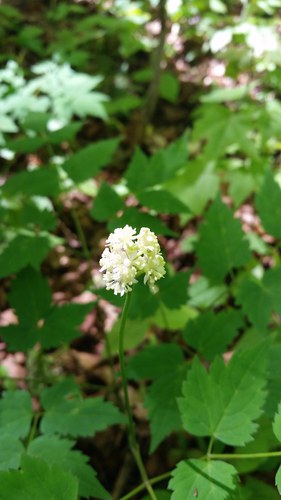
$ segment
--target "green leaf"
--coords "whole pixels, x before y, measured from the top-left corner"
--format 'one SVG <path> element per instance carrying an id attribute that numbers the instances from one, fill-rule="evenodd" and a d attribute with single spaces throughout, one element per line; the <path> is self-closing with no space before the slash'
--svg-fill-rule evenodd
<path id="1" fill-rule="evenodd" d="M 96 175 L 99 171 L 102 168 L 110 162 L 119 142 L 119 138 L 115 138 L 113 139 L 103 140 L 86 147 L 73 155 L 64 163 L 63 167 L 71 179 L 76 183 L 80 183 Z"/>
<path id="2" fill-rule="evenodd" d="M 18 325 L 11 325 L 0 328 L 0 332 L 1 336 L 7 344 L 9 348 L 9 351 L 14 352 L 20 351 L 21 352 L 26 352 L 33 347 L 39 341 L 38 334 L 38 328 L 30 326 L 26 327 Z"/>
<path id="3" fill-rule="evenodd" d="M 275 435 L 281 444 L 281 403 L 279 403 L 278 410 L 275 416 L 273 424 L 273 430 Z"/>
<path id="4" fill-rule="evenodd" d="M 161 300 L 167 308 L 172 309 L 177 309 L 181 306 L 187 304 L 187 298 L 188 288 L 189 284 L 190 272 L 181 271 L 172 276 L 165 276 L 163 280 L 159 281 L 158 285 L 159 289 L 159 296 Z"/>
<path id="5" fill-rule="evenodd" d="M 187 135 L 185 132 L 180 138 L 172 143 L 165 149 L 159 151 L 149 159 L 138 147 L 136 150 L 125 174 L 128 185 L 132 192 L 137 193 L 149 187 L 159 185 L 175 176 L 179 169 L 185 165 L 187 158 Z"/>
<path id="6" fill-rule="evenodd" d="M 89 313 L 94 307 L 94 303 L 83 304 L 69 303 L 63 305 L 51 308 L 45 319 L 44 324 L 38 331 L 38 339 L 44 348 L 57 347 L 64 343 L 68 343 L 79 336 L 80 334 L 78 327 L 83 322 L 85 315 Z"/>
<path id="7" fill-rule="evenodd" d="M 265 272 L 262 280 L 258 280 L 254 278 L 245 278 L 239 285 L 237 293 L 237 302 L 241 305 L 244 312 L 257 329 L 264 331 L 270 319 L 271 313 L 274 311 L 281 313 L 281 306 L 279 298 L 281 293 L 281 267 L 277 267 Z"/>
<path id="8" fill-rule="evenodd" d="M 110 500 L 110 496 L 103 487 L 96 477 L 96 471 L 86 463 L 90 459 L 77 450 L 72 450 L 72 449 L 76 442 L 65 439 L 61 439 L 55 436 L 49 435 L 45 435 L 39 437 L 32 441 L 28 448 L 28 454 L 43 460 L 50 465 L 59 466 L 66 472 L 68 472 L 78 479 L 79 489 L 78 494 L 84 498 L 93 498 L 105 500 Z"/>
<path id="9" fill-rule="evenodd" d="M 259 214 L 261 218 L 262 223 L 266 231 L 277 238 L 281 238 L 281 191 L 280 187 L 274 179 L 273 175 L 271 171 L 269 171 L 266 176 L 263 184 L 261 189 L 256 198 L 256 205 Z"/>
<path id="10" fill-rule="evenodd" d="M 275 483 L 277 487 L 279 493 L 281 496 L 281 466 L 280 466 L 276 474 L 275 479 Z"/>
<path id="11" fill-rule="evenodd" d="M 226 286 L 222 285 L 212 286 L 204 276 L 200 276 L 198 280 L 191 284 L 188 291 L 190 296 L 189 305 L 194 307 L 207 308 L 211 306 L 213 307 L 221 305 L 225 303 L 227 299 L 228 291 Z"/>
<path id="12" fill-rule="evenodd" d="M 69 142 L 73 140 L 82 127 L 82 122 L 74 122 L 76 123 L 71 123 L 63 127 L 62 128 L 52 132 L 48 132 L 48 134 L 47 141 L 54 145 L 60 144 L 65 141 Z"/>
<path id="13" fill-rule="evenodd" d="M 127 207 L 123 212 L 123 216 L 114 218 L 108 225 L 109 230 L 112 231 L 116 228 L 125 226 L 126 224 L 130 225 L 135 228 L 139 231 L 143 227 L 148 227 L 157 234 L 161 234 L 170 236 L 174 236 L 176 234 L 166 226 L 162 221 L 162 220 L 147 213 L 141 212 L 137 208 L 133 207 Z"/>
<path id="14" fill-rule="evenodd" d="M 186 343 L 195 349 L 208 360 L 213 360 L 215 356 L 224 353 L 228 345 L 238 333 L 239 328 L 242 326 L 242 320 L 240 312 L 233 309 L 229 309 L 216 314 L 212 311 L 207 311 L 203 312 L 196 318 L 188 322 L 183 332 L 183 336 Z"/>
<path id="15" fill-rule="evenodd" d="M 17 153 L 21 153 L 25 154 L 34 152 L 46 144 L 46 138 L 36 137 L 23 137 L 25 138 L 20 138 L 13 140 L 8 140 L 6 143 L 7 148 Z"/>
<path id="16" fill-rule="evenodd" d="M 255 348 L 243 351 L 238 351 L 232 358 L 227 367 L 219 357 L 212 364 L 208 374 L 196 357 L 186 381 L 183 385 L 183 396 L 179 401 L 179 405 L 185 430 L 197 436 L 211 436 L 227 444 L 235 446 L 241 446 L 253 439 L 252 437 L 257 428 L 255 421 L 261 414 L 266 395 L 264 390 L 265 382 L 265 370 L 267 358 L 265 346 L 263 342 Z"/>
<path id="17" fill-rule="evenodd" d="M 46 463 L 38 459 L 27 456 L 23 456 L 22 461 L 22 471 L 0 472 L 0 500 L 20 500 L 26 500 L 37 499 L 39 494 L 41 500 L 77 500 L 78 488 L 78 483 L 76 478 L 68 473 L 65 473 L 59 466 L 50 466 Z"/>
<path id="18" fill-rule="evenodd" d="M 196 247 L 196 251 L 199 265 L 206 276 L 214 282 L 219 282 L 223 280 L 227 274 L 234 268 L 242 266 L 249 260 L 250 256 L 249 246 L 243 235 L 240 222 L 234 218 L 230 210 L 218 197 L 207 212 L 204 221 L 201 225 L 199 231 L 200 239 Z"/>
<path id="19" fill-rule="evenodd" d="M 202 157 L 195 160 L 189 161 L 186 167 L 176 176 L 165 183 L 163 187 L 170 192 L 186 205 L 195 215 L 200 215 L 209 201 L 215 198 L 219 190 L 219 179 L 217 174 L 214 170 L 214 163 L 206 160 L 207 159 Z"/>
<path id="20" fill-rule="evenodd" d="M 93 218 L 99 221 L 106 221 L 116 214 L 120 210 L 124 208 L 124 203 L 120 197 L 110 185 L 105 182 L 103 182 L 93 203 L 93 207 L 90 213 Z"/>
<path id="21" fill-rule="evenodd" d="M 186 366 L 181 362 L 179 365 L 168 368 L 168 372 L 163 375 L 152 383 L 148 390 L 145 400 L 145 406 L 148 410 L 148 415 L 150 423 L 151 438 L 150 453 L 154 452 L 155 450 L 162 441 L 173 432 L 181 429 L 182 425 L 181 424 L 180 412 L 177 406 L 177 400 L 181 393 L 181 389 L 183 381 L 186 375 Z"/>
<path id="22" fill-rule="evenodd" d="M 0 430 L 1 439 L 0 458 L 0 471 L 3 471 L 11 469 L 16 469 L 20 466 L 21 456 L 24 450 L 24 448 L 21 442 L 18 438 L 11 434 L 1 436 L 1 428 Z"/>
<path id="23" fill-rule="evenodd" d="M 57 242 L 53 240 L 45 233 L 41 233 L 37 234 L 25 231 L 25 234 L 19 234 L 12 239 L 5 247 L 0 255 L 0 278 L 4 277 L 17 272 L 23 268 L 29 265 L 37 269 L 44 258 L 45 258 L 49 251 Z"/>
<path id="24" fill-rule="evenodd" d="M 161 190 L 152 190 L 148 191 L 144 191 L 138 194 L 138 198 L 141 204 L 147 207 L 160 213 L 175 214 L 185 213 L 189 213 L 188 207 L 173 195 L 167 191 Z"/>
<path id="25" fill-rule="evenodd" d="M 196 140 L 208 139 L 208 143 L 204 149 L 204 153 L 209 159 L 213 159 L 222 157 L 230 146 L 237 146 L 239 151 L 243 151 L 247 156 L 257 157 L 257 152 L 252 140 L 249 136 L 249 132 L 251 129 L 251 118 L 240 110 L 240 113 L 235 113 L 231 110 L 221 105 L 211 104 L 207 104 L 200 107 L 200 116 L 195 123 L 192 137 Z"/>
<path id="26" fill-rule="evenodd" d="M 18 390 L 14 391 L 5 391 L 1 400 L 0 398 L 0 437 L 11 436 L 11 438 L 25 438 L 29 432 L 31 421 L 33 416 L 32 401 L 28 392 Z"/>
<path id="27" fill-rule="evenodd" d="M 183 353 L 178 344 L 172 343 L 166 343 L 155 346 L 150 346 L 146 347 L 127 361 L 127 369 L 128 377 L 137 380 L 149 379 L 156 380 L 160 377 L 166 375 L 169 371 L 173 372 L 179 366 L 183 363 L 184 359 Z"/>
<path id="28" fill-rule="evenodd" d="M 134 292 L 132 295 L 132 299 L 129 311 L 129 318 L 134 319 L 143 319 L 148 318 L 154 314 L 157 310 L 159 306 L 159 296 L 156 294 L 152 294 L 148 288 L 143 282 L 142 278 L 140 278 L 140 282 L 134 285 Z"/>
<path id="29" fill-rule="evenodd" d="M 227 463 L 220 461 L 206 461 L 198 459 L 193 459 L 186 461 L 181 461 L 171 475 L 173 476 L 169 483 L 169 489 L 173 490 L 171 500 L 188 500 L 197 497 L 207 500 L 227 500 L 236 488 L 236 477 L 237 473 L 234 467 Z"/>
<path id="30" fill-rule="evenodd" d="M 281 372 L 281 366 L 280 362 L 281 356 L 281 345 L 279 342 L 278 344 L 274 343 L 270 348 L 269 352 L 268 375 L 268 395 L 265 406 L 265 412 L 268 417 L 272 420 L 275 414 L 278 409 L 278 405 L 280 401 Z"/>
<path id="31" fill-rule="evenodd" d="M 154 492 L 156 496 L 157 500 L 170 500 L 171 498 L 171 494 L 168 492 L 164 490 L 156 489 L 154 487 Z M 145 495 L 145 496 L 140 499 L 142 500 L 149 500 L 151 499 L 150 495 Z"/>
<path id="32" fill-rule="evenodd" d="M 10 305 L 16 310 L 21 326 L 36 326 L 39 320 L 43 318 L 50 307 L 51 299 L 51 292 L 47 280 L 37 271 L 30 267 L 28 267 L 20 272 L 12 283 L 11 291 L 9 295 Z"/>
<path id="33" fill-rule="evenodd" d="M 82 399 L 81 395 L 77 392 L 73 393 L 73 387 L 69 389 L 69 381 L 59 383 L 53 387 L 44 389 L 41 396 L 42 403 L 45 410 L 41 423 L 41 431 L 46 434 L 59 434 L 63 436 L 69 435 L 74 437 L 83 436 L 92 436 L 97 432 L 105 429 L 109 426 L 125 422 L 125 418 L 113 404 L 109 402 L 105 402 L 101 397 Z"/>
<path id="34" fill-rule="evenodd" d="M 176 103 L 178 98 L 180 87 L 179 81 L 176 75 L 174 75 L 171 73 L 166 72 L 161 74 L 159 89 L 160 97 L 171 103 Z"/>

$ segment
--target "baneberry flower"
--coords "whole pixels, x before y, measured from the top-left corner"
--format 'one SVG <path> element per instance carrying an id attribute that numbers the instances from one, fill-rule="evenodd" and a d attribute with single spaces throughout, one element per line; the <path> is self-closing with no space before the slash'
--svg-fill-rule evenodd
<path id="1" fill-rule="evenodd" d="M 142 228 L 137 236 L 136 230 L 127 224 L 124 228 L 118 228 L 110 235 L 106 241 L 106 247 L 101 257 L 100 262 L 101 267 L 100 271 L 104 273 L 103 276 L 107 290 L 113 289 L 115 295 L 119 293 L 122 297 L 127 292 L 132 290 L 132 286 L 140 275 L 144 274 L 144 283 L 149 285 L 150 289 L 153 293 L 157 292 L 156 282 L 165 275 L 165 264 L 156 235 L 148 228 Z"/>

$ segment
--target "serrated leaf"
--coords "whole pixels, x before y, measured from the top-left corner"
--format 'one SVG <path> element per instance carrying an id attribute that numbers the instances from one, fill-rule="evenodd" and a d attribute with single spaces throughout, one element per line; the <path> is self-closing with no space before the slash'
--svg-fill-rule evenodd
<path id="1" fill-rule="evenodd" d="M 39 320 L 43 318 L 50 307 L 51 299 L 51 292 L 47 280 L 37 271 L 30 267 L 23 269 L 12 283 L 11 291 L 9 295 L 9 299 L 11 306 L 15 309 L 21 325 L 22 327 L 31 326 L 36 326 Z"/>
<path id="2" fill-rule="evenodd" d="M 256 420 L 261 414 L 266 394 L 264 389 L 266 380 L 265 372 L 267 357 L 264 342 L 255 348 L 243 351 L 238 351 L 232 358 L 227 367 L 219 357 L 212 364 L 208 374 L 196 357 L 186 380 L 183 385 L 183 396 L 179 401 L 179 405 L 185 430 L 197 436 L 211 436 L 228 445 L 241 446 L 253 439 L 253 435 L 257 428 Z"/>
<path id="3" fill-rule="evenodd" d="M 173 476 L 169 483 L 169 489 L 173 490 L 171 500 L 188 500 L 197 497 L 207 500 L 227 500 L 231 494 L 236 490 L 236 477 L 237 473 L 234 467 L 226 462 L 218 461 L 206 461 L 198 459 L 192 459 L 185 461 L 181 461 L 171 475 Z"/>
<path id="4" fill-rule="evenodd" d="M 53 306 L 45 317 L 44 324 L 38 331 L 38 339 L 44 348 L 57 347 L 64 343 L 68 343 L 79 336 L 80 334 L 78 327 L 83 322 L 85 315 L 93 309 L 95 303 L 84 304 L 69 303 L 59 306 Z"/>
<path id="5" fill-rule="evenodd" d="M 265 272 L 261 281 L 254 278 L 245 278 L 239 285 L 237 293 L 237 300 L 238 304 L 241 304 L 243 310 L 255 327 L 263 331 L 266 327 L 270 319 L 271 313 L 274 311 L 281 312 L 281 304 L 279 299 L 281 292 L 281 267 L 277 267 Z"/>
<path id="6" fill-rule="evenodd" d="M 173 178 L 164 184 L 164 188 L 170 192 L 186 205 L 195 215 L 200 215 L 209 201 L 214 199 L 219 191 L 219 179 L 217 174 L 214 169 L 214 162 L 209 162 L 204 158 L 201 157 L 195 160 L 189 161 L 186 167 Z"/>
<path id="7" fill-rule="evenodd" d="M 69 473 L 65 473 L 59 466 L 50 466 L 46 463 L 38 459 L 24 455 L 22 459 L 22 471 L 0 472 L 0 500 L 19 500 L 17 499 L 25 500 L 36 499 L 40 494 L 40 500 L 60 500 L 64 499 L 71 500 L 77 500 L 78 486 L 77 479 Z"/>
<path id="8" fill-rule="evenodd" d="M 280 187 L 276 182 L 271 171 L 268 171 L 261 189 L 256 198 L 256 203 L 255 203 L 263 225 L 266 231 L 277 238 L 281 238 L 281 191 Z"/>
<path id="9" fill-rule="evenodd" d="M 169 368 L 167 373 L 153 382 L 149 388 L 145 400 L 145 406 L 148 410 L 148 415 L 150 423 L 151 439 L 150 450 L 151 454 L 165 438 L 173 432 L 181 429 L 181 422 L 180 413 L 177 406 L 177 400 L 181 392 L 182 383 L 186 375 L 186 366 L 182 363 L 179 365 Z"/>
<path id="10" fill-rule="evenodd" d="M 92 436 L 97 432 L 105 429 L 109 426 L 125 422 L 125 418 L 113 404 L 105 401 L 100 397 L 83 399 L 78 392 L 74 393 L 66 388 L 65 394 L 58 399 L 57 395 L 60 390 L 66 386 L 64 382 L 51 388 L 46 388 L 42 393 L 41 398 L 45 413 L 41 422 L 41 429 L 44 434 L 59 434 L 63 436 L 69 435 L 74 437 L 83 436 Z M 68 395 L 71 394 L 71 399 Z"/>
<path id="11" fill-rule="evenodd" d="M 1 400 L 0 398 L 0 437 L 11 436 L 13 438 L 25 438 L 29 432 L 31 421 L 33 416 L 32 401 L 28 392 L 17 390 L 15 391 L 5 391 Z"/>
<path id="12" fill-rule="evenodd" d="M 239 113 L 235 113 L 231 110 L 221 105 L 211 104 L 207 104 L 200 107 L 200 116 L 195 123 L 193 134 L 193 138 L 197 140 L 207 139 L 208 141 L 203 153 L 210 159 L 222 157 L 230 146 L 237 146 L 239 150 L 244 152 L 247 156 L 258 157 L 257 152 L 252 140 L 249 137 L 249 130 L 251 130 L 251 120 L 249 116 L 241 111 Z"/>
<path id="13" fill-rule="evenodd" d="M 279 493 L 281 496 L 281 466 L 280 466 L 276 474 L 275 479 L 275 483 L 277 487 Z"/>
<path id="14" fill-rule="evenodd" d="M 73 155 L 64 163 L 63 167 L 71 179 L 76 183 L 80 183 L 96 175 L 100 169 L 107 165 L 110 161 L 116 149 L 120 139 L 113 139 L 103 140 L 86 147 Z"/>
<path id="15" fill-rule="evenodd" d="M 149 190 L 138 193 L 138 198 L 141 204 L 151 209 L 163 214 L 163 213 L 172 214 L 189 213 L 188 207 L 173 195 L 167 191 L 163 190 Z"/>
<path id="16" fill-rule="evenodd" d="M 223 280 L 229 271 L 235 268 L 240 267 L 248 261 L 250 257 L 249 245 L 243 235 L 240 222 L 234 218 L 230 209 L 218 198 L 217 198 L 206 214 L 204 221 L 200 226 L 199 232 L 200 238 L 196 247 L 196 251 L 199 265 L 206 276 L 214 282 L 219 282 Z"/>
<path id="17" fill-rule="evenodd" d="M 10 326 L 0 327 L 0 334 L 1 336 L 7 344 L 10 352 L 15 352 L 19 351 L 22 352 L 26 352 L 34 346 L 38 340 L 38 328 L 30 326 L 26 327 L 18 325 L 8 325 Z"/>
<path id="18" fill-rule="evenodd" d="M 203 312 L 196 318 L 188 322 L 183 332 L 183 336 L 188 345 L 192 346 L 194 348 L 208 360 L 212 360 L 215 356 L 223 353 L 228 345 L 238 333 L 238 329 L 242 326 L 242 320 L 240 312 L 233 309 L 229 309 L 216 314 L 212 311 L 207 311 Z"/>
<path id="19" fill-rule="evenodd" d="M 92 209 L 90 213 L 93 218 L 99 221 L 106 221 L 113 216 L 120 210 L 124 208 L 124 204 L 122 200 L 111 186 L 105 182 L 103 182 L 93 203 Z"/>
<path id="20" fill-rule="evenodd" d="M 52 241 L 48 235 L 44 233 L 37 234 L 30 232 L 29 233 L 25 232 L 25 234 L 19 234 L 12 239 L 5 247 L 0 255 L 0 278 L 4 277 L 17 272 L 23 268 L 29 265 L 37 269 L 44 258 L 45 258 L 51 248 L 56 244 L 55 240 Z"/>
<path id="21" fill-rule="evenodd" d="M 265 412 L 268 417 L 272 420 L 275 414 L 278 409 L 278 405 L 280 401 L 281 374 L 281 365 L 280 361 L 281 357 L 281 343 L 276 344 L 274 343 L 270 348 L 269 352 L 268 375 L 268 395 L 265 406 Z"/>
<path id="22" fill-rule="evenodd" d="M 79 495 L 85 498 L 93 498 L 105 500 L 110 500 L 110 496 L 103 487 L 97 478 L 95 470 L 87 464 L 89 458 L 77 450 L 72 450 L 76 442 L 65 439 L 61 439 L 55 436 L 49 435 L 45 435 L 39 437 L 32 441 L 28 448 L 28 454 L 43 460 L 50 465 L 59 466 L 66 472 L 68 472 L 78 479 L 79 485 Z"/>
<path id="23" fill-rule="evenodd" d="M 16 469 L 19 467 L 22 453 L 23 453 L 24 449 L 23 445 L 19 439 L 12 434 L 5 435 L 1 436 L 1 427 L 0 430 L 1 441 L 0 456 L 0 471 L 3 471 L 11 469 Z"/>
<path id="24" fill-rule="evenodd" d="M 179 366 L 183 363 L 184 359 L 183 353 L 178 344 L 172 343 L 165 343 L 155 346 L 150 346 L 146 347 L 134 356 L 129 359 L 127 363 L 127 371 L 128 377 L 137 380 L 142 380 L 147 379 L 156 380 L 160 377 L 166 375 L 169 371 L 173 372 Z"/>
<path id="25" fill-rule="evenodd" d="M 281 444 L 281 403 L 279 403 L 278 410 L 275 416 L 273 424 L 273 430 L 275 435 L 280 442 Z"/>
<path id="26" fill-rule="evenodd" d="M 177 171 L 183 166 L 185 165 L 187 157 L 187 135 L 185 132 L 180 138 L 172 143 L 165 149 L 159 151 L 149 159 L 138 147 L 136 150 L 125 174 L 125 178 L 131 191 L 137 194 L 147 188 L 162 184 L 176 175 Z"/>

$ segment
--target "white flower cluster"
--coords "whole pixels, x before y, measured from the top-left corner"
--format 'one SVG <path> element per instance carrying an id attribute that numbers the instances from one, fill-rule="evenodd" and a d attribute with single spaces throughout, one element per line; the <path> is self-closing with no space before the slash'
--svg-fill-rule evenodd
<path id="1" fill-rule="evenodd" d="M 103 277 L 106 285 L 106 289 L 112 289 L 115 295 L 119 293 L 122 297 L 127 292 L 132 290 L 132 285 L 137 282 L 137 278 L 144 273 L 144 283 L 147 283 L 154 294 L 157 290 L 155 282 L 165 275 L 165 263 L 160 251 L 160 247 L 156 235 L 147 228 L 143 227 L 137 236 L 135 229 L 128 225 L 123 228 L 118 228 L 110 235 L 106 241 L 106 247 L 100 259 L 100 271 L 104 273 Z"/>

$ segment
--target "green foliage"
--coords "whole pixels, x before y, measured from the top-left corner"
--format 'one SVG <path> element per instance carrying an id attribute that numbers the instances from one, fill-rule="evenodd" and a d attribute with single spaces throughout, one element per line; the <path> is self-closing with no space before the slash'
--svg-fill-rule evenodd
<path id="1" fill-rule="evenodd" d="M 232 494 L 236 487 L 236 469 L 231 465 L 221 461 L 206 461 L 195 459 L 190 460 L 180 462 L 177 467 L 173 472 L 173 476 L 169 484 L 169 488 L 173 490 L 171 500 L 187 500 L 193 497 L 200 496 L 207 500 L 223 500 L 228 498 Z"/>
<path id="2" fill-rule="evenodd" d="M 265 272 L 262 280 L 258 280 L 250 276 L 243 279 L 239 285 L 237 293 L 237 302 L 242 305 L 242 309 L 256 328 L 264 330 L 268 323 L 272 312 L 275 311 L 280 312 L 280 302 L 279 298 L 280 294 L 280 287 L 281 267 L 277 267 Z"/>
<path id="3" fill-rule="evenodd" d="M 78 388 L 71 379 L 62 382 L 50 388 L 44 389 L 41 396 L 42 404 L 46 412 L 41 422 L 41 429 L 44 434 L 59 434 L 63 436 L 70 436 L 74 437 L 83 436 L 91 436 L 97 432 L 105 429 L 110 425 L 124 423 L 125 419 L 115 406 L 99 397 L 83 399 Z"/>
<path id="4" fill-rule="evenodd" d="M 200 227 L 199 234 L 200 238 L 196 248 L 197 252 L 198 262 L 204 274 L 211 280 L 215 282 L 220 282 L 230 271 L 247 263 L 250 257 L 250 254 L 247 242 L 243 237 L 243 233 L 239 221 L 234 219 L 230 209 L 217 198 L 206 214 L 204 221 Z"/>
<path id="5" fill-rule="evenodd" d="M 10 436 L 14 438 L 25 438 L 28 434 L 32 418 L 33 417 L 32 402 L 30 394 L 26 391 L 17 390 L 12 392 L 8 391 L 4 392 L 2 399 L 0 401 L 0 431 L 1 439 Z"/>
<path id="6" fill-rule="evenodd" d="M 22 461 L 22 471 L 14 471 L 0 472 L 0 499 L 5 500 L 8 495 L 11 500 L 17 500 L 20 492 L 21 499 L 26 500 L 37 497 L 39 491 L 41 500 L 58 500 L 64 499 L 77 500 L 78 484 L 76 478 L 71 475 L 58 466 L 49 465 L 45 462 L 28 456 L 23 456 Z"/>
<path id="7" fill-rule="evenodd" d="M 73 441 L 66 439 L 59 439 L 58 437 L 51 435 L 45 435 L 34 439 L 28 448 L 28 454 L 33 457 L 43 460 L 49 465 L 61 467 L 63 471 L 68 472 L 78 479 L 79 489 L 79 495 L 85 498 L 93 497 L 98 499 L 109 500 L 111 497 L 102 486 L 96 477 L 96 473 L 87 463 L 87 457 L 80 452 L 72 449 L 75 443 Z"/>
<path id="8" fill-rule="evenodd" d="M 209 360 L 213 360 L 216 355 L 224 353 L 229 344 L 238 333 L 239 328 L 242 326 L 241 316 L 239 312 L 233 309 L 229 309 L 217 314 L 211 311 L 206 311 L 204 312 L 196 318 L 188 322 L 183 332 L 183 336 L 186 343 L 194 348 L 199 353 Z"/>
<path id="9" fill-rule="evenodd" d="M 264 227 L 264 229 L 277 238 L 281 238 L 281 232 L 280 228 L 281 222 L 281 190 L 279 186 L 275 181 L 273 176 L 271 172 L 268 172 L 266 176 L 262 187 L 257 197 L 256 201 L 256 205 Z"/>
<path id="10" fill-rule="evenodd" d="M 55 347 L 70 342 L 79 335 L 77 328 L 82 322 L 86 314 L 92 310 L 94 304 L 78 304 L 72 303 L 55 306 L 51 305 L 51 295 L 49 286 L 46 280 L 36 271 L 32 268 L 26 268 L 18 274 L 11 287 L 10 302 L 17 314 L 19 320 L 19 324 L 1 328 L 1 333 L 12 351 L 20 350 L 25 351 L 31 348 L 39 341 L 44 348 Z"/>
<path id="11" fill-rule="evenodd" d="M 187 379 L 183 386 L 183 396 L 179 401 L 179 405 L 185 430 L 199 436 L 210 436 L 230 445 L 243 445 L 253 439 L 253 435 L 257 429 L 257 425 L 254 421 L 260 416 L 265 399 L 265 377 L 266 355 L 265 344 L 260 344 L 256 348 L 237 352 L 226 367 L 218 357 L 212 364 L 208 374 L 196 357 L 188 374 Z M 253 384 L 255 389 L 254 395 L 252 391 Z"/>
<path id="12" fill-rule="evenodd" d="M 118 360 L 120 318 L 114 319 L 125 300 L 102 288 L 98 262 L 107 233 L 128 223 L 137 229 L 148 227 L 157 234 L 167 262 L 166 274 L 155 295 L 141 282 L 135 285 L 125 330 L 124 347 L 127 352 L 128 392 L 143 462 L 147 465 L 148 441 L 153 455 L 147 471 L 174 469 L 167 492 L 164 478 L 156 495 L 160 499 L 275 499 L 281 491 L 281 469 L 273 480 L 278 461 L 280 430 L 280 355 L 281 276 L 279 240 L 281 233 L 280 157 L 281 107 L 278 98 L 281 89 L 280 48 L 277 20 L 280 1 L 226 2 L 219 0 L 179 2 L 95 2 L 87 7 L 77 2 L 42 2 L 27 9 L 14 7 L 4 0 L 0 6 L 0 37 L 5 40 L 0 57 L 0 155 L 1 159 L 0 200 L 0 278 L 4 278 L 1 290 L 1 343 L 0 456 L 0 499 L 43 499 L 111 498 L 89 464 L 100 462 L 101 480 L 117 489 L 126 458 L 128 420 L 120 410 L 124 403 Z M 125 496 L 140 481 L 134 468 L 120 496 Z M 160 11 L 165 3 L 166 37 L 162 48 Z M 235 457 L 235 469 L 225 461 L 234 453 L 251 455 L 249 459 Z M 154 91 L 157 99 L 154 115 L 145 121 L 154 105 L 148 110 Z M 65 375 L 73 372 L 82 387 Z M 86 315 L 84 336 L 78 330 Z M 161 58 L 161 74 L 157 69 L 157 57 Z M 11 380 L 12 369 L 20 379 Z M 85 305 L 84 293 L 90 297 Z"/>

